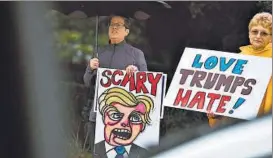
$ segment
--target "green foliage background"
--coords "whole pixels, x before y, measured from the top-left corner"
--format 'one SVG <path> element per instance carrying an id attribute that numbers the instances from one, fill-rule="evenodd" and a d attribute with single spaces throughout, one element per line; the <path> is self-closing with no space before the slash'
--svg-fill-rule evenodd
<path id="1" fill-rule="evenodd" d="M 95 51 L 95 46 L 96 38 L 95 40 L 96 28 L 96 18 L 94 17 L 80 18 L 76 18 L 65 15 L 55 10 L 50 10 L 46 15 L 47 20 L 49 20 L 54 31 L 54 47 L 57 53 L 60 60 L 66 62 L 78 63 L 82 63 L 88 60 L 94 55 Z M 147 43 L 147 41 L 143 35 L 145 27 L 145 22 L 137 22 L 132 19 L 132 28 L 130 29 L 130 33 L 127 38 L 127 42 L 135 45 L 139 45 Z M 108 18 L 105 16 L 100 16 L 99 25 L 98 40 L 98 44 L 100 48 L 108 44 Z"/>

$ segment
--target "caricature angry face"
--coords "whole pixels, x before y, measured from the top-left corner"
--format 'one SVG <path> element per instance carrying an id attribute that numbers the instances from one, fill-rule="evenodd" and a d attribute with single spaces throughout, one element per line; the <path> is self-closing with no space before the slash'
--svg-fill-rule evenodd
<path id="1" fill-rule="evenodd" d="M 144 104 L 140 104 L 134 107 L 129 107 L 122 105 L 118 103 L 112 104 L 112 107 L 107 110 L 104 116 L 104 121 L 105 127 L 104 131 L 105 141 L 111 145 L 117 146 L 118 145 L 126 145 L 131 144 L 144 129 L 145 128 L 145 124 L 142 118 L 144 117 L 145 109 Z"/>
<path id="2" fill-rule="evenodd" d="M 101 94 L 99 98 L 99 111 L 102 116 L 102 120 L 104 125 L 104 138 L 107 143 L 113 146 L 123 146 L 128 145 L 133 143 L 140 133 L 144 131 L 146 124 L 149 125 L 151 124 L 150 113 L 152 109 L 153 111 L 154 105 L 153 100 L 149 96 L 145 95 L 140 95 L 136 96 L 130 92 L 122 88 L 118 87 L 113 87 L 108 89 Z"/>

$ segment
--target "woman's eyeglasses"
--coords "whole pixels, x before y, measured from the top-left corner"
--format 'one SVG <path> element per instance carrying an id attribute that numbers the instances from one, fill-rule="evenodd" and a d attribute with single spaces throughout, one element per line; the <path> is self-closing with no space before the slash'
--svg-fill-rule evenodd
<path id="1" fill-rule="evenodd" d="M 261 37 L 265 37 L 269 35 L 271 35 L 271 34 L 264 31 L 255 30 L 251 30 L 250 32 L 252 36 L 253 35 L 257 36 L 259 33 Z"/>

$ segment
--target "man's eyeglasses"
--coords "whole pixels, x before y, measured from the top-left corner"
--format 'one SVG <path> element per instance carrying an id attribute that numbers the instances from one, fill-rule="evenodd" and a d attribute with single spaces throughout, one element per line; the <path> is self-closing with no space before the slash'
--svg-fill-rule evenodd
<path id="1" fill-rule="evenodd" d="M 271 35 L 271 34 L 264 31 L 255 30 L 251 30 L 250 32 L 252 36 L 253 35 L 257 36 L 259 33 L 261 37 L 265 37 L 269 35 Z"/>
<path id="2" fill-rule="evenodd" d="M 108 26 L 113 28 L 114 27 L 115 27 L 119 29 L 120 28 L 124 27 L 124 24 L 116 23 L 112 23 Z"/>

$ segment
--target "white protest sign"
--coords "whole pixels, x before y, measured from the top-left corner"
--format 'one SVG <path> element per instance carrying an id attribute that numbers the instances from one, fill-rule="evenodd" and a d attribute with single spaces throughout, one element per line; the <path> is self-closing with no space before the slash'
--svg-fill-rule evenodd
<path id="1" fill-rule="evenodd" d="M 202 112 L 213 111 L 216 115 L 220 115 L 243 119 L 251 119 L 256 117 L 265 92 L 272 74 L 272 58 L 267 58 L 218 51 L 190 48 L 186 48 L 182 56 L 171 83 L 163 103 L 164 106 Z"/>
<path id="2" fill-rule="evenodd" d="M 120 148 L 121 151 L 125 149 L 129 158 L 131 153 L 136 154 L 135 152 L 146 152 L 148 146 L 153 145 L 159 145 L 160 118 L 162 113 L 163 101 L 165 93 L 166 74 L 153 72 L 136 72 L 131 75 L 126 73 L 126 71 L 113 69 L 99 68 L 97 74 L 97 79 L 95 103 L 95 107 L 97 114 L 96 121 L 95 144 L 95 153 L 103 157 L 106 153 L 108 157 L 116 157 L 117 153 L 115 152 L 109 152 L 113 146 L 114 147 Z"/>

